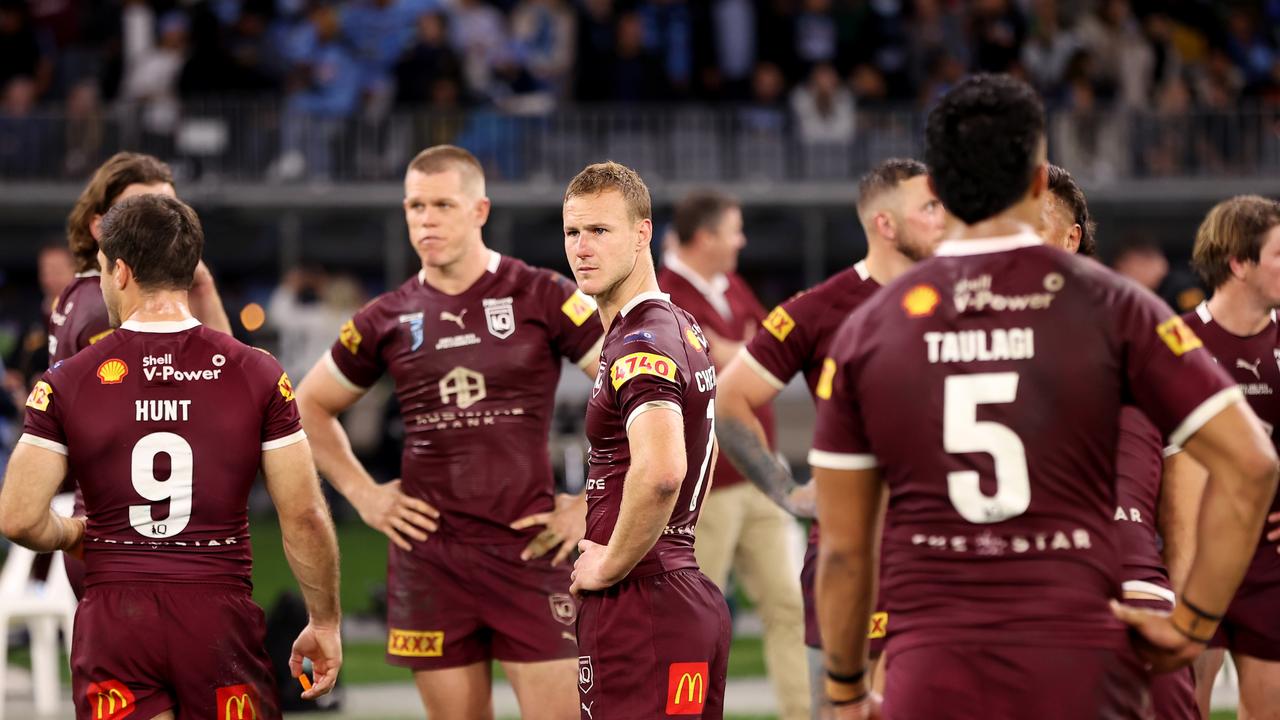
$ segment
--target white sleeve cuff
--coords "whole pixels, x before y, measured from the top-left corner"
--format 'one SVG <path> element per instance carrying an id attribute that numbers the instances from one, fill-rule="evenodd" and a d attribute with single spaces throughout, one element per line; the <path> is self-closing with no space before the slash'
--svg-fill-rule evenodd
<path id="1" fill-rule="evenodd" d="M 1223 389 L 1206 400 L 1188 415 L 1177 428 L 1169 435 L 1169 445 L 1180 447 L 1184 446 L 1187 440 L 1198 431 L 1210 420 L 1229 406 L 1237 401 L 1243 400 L 1244 396 L 1239 387 L 1234 385 L 1229 388 Z"/>
<path id="2" fill-rule="evenodd" d="M 368 388 L 359 386 L 348 379 L 338 367 L 336 363 L 333 359 L 331 350 L 326 350 L 324 357 L 325 364 L 331 374 L 338 383 L 346 389 L 354 393 L 362 394 L 368 391 Z"/>
<path id="3" fill-rule="evenodd" d="M 811 466 L 834 470 L 865 470 L 877 468 L 879 464 L 874 455 L 866 454 L 852 454 L 840 453 L 811 449 L 808 455 L 808 462 Z"/>
<path id="4" fill-rule="evenodd" d="M 301 429 L 289 435 L 262 443 L 261 447 L 262 451 L 268 451 L 278 449 L 301 442 L 307 438 L 305 432 Z"/>
<path id="5" fill-rule="evenodd" d="M 752 356 L 745 345 L 739 350 L 739 355 L 745 364 L 753 370 L 764 380 L 776 390 L 781 391 L 784 389 L 786 384 L 778 378 L 767 369 L 756 359 Z"/>
<path id="6" fill-rule="evenodd" d="M 628 431 L 635 419 L 646 412 L 658 409 L 665 409 L 673 411 L 678 415 L 682 415 L 682 410 L 679 405 L 671 401 L 659 400 L 644 403 L 633 410 L 626 420 L 625 429 Z"/>
<path id="7" fill-rule="evenodd" d="M 41 437 L 27 433 L 23 433 L 18 440 L 19 443 L 24 443 L 60 454 L 65 456 L 68 455 L 68 449 L 66 445 Z"/>

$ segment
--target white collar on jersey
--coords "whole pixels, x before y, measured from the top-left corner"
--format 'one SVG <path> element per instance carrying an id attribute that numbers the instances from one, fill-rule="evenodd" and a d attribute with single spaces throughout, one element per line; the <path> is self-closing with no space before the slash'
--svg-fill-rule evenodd
<path id="1" fill-rule="evenodd" d="M 1043 245 L 1043 241 L 1037 234 L 1027 231 L 1013 235 L 972 240 L 948 240 L 941 243 L 937 248 L 934 256 L 966 256 L 997 253 L 1032 246 Z"/>
<path id="2" fill-rule="evenodd" d="M 869 279 L 870 275 L 866 260 L 864 259 L 854 265 L 853 268 L 861 280 L 865 281 Z"/>
<path id="3" fill-rule="evenodd" d="M 75 279 L 82 278 L 99 277 L 101 276 L 101 272 L 97 270 L 90 270 L 92 271 L 78 272 L 74 274 Z"/>
<path id="4" fill-rule="evenodd" d="M 486 271 L 490 273 L 497 273 L 502 258 L 501 254 L 493 250 L 489 250 L 490 255 L 487 261 L 486 267 Z M 426 285 L 426 280 L 425 269 L 421 269 L 417 275 L 421 285 Z"/>
<path id="5" fill-rule="evenodd" d="M 682 260 L 675 251 L 669 251 L 664 254 L 663 259 L 664 266 L 691 284 L 725 320 L 731 319 L 732 313 L 726 294 L 730 286 L 729 277 L 723 273 L 718 273 L 709 280 L 699 274 Z"/>
<path id="6" fill-rule="evenodd" d="M 669 294 L 656 291 L 649 291 L 637 295 L 628 302 L 620 311 L 620 315 L 624 317 L 633 309 L 641 303 L 648 300 L 656 300 L 669 303 L 670 299 Z"/>
<path id="7" fill-rule="evenodd" d="M 1211 313 L 1209 309 L 1208 300 L 1204 300 L 1195 308 L 1195 312 L 1203 323 L 1207 324 L 1213 320 Z M 1273 309 L 1270 314 L 1272 322 L 1277 322 L 1277 312 Z"/>
<path id="8" fill-rule="evenodd" d="M 201 324 L 198 319 L 191 317 L 181 321 L 169 321 L 143 322 L 132 320 L 122 323 L 121 329 L 137 332 L 148 333 L 176 333 L 196 327 Z"/>

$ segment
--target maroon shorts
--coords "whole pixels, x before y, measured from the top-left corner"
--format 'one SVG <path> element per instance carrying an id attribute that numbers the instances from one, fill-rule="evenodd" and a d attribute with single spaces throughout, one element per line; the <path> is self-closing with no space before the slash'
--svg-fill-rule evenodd
<path id="1" fill-rule="evenodd" d="M 550 566 L 550 556 L 527 562 L 518 557 L 524 545 L 485 545 L 457 543 L 436 536 L 407 553 L 390 544 L 388 568 L 388 626 L 387 663 L 420 671 L 458 667 L 495 659 L 516 662 L 534 662 L 572 658 L 578 655 L 574 629 L 578 606 L 569 594 L 571 565 Z"/>
<path id="2" fill-rule="evenodd" d="M 118 720 L 127 717 L 145 720 L 172 708 L 183 720 L 280 719 L 272 666 L 264 647 L 265 625 L 262 610 L 253 603 L 248 589 L 217 585 L 193 585 L 127 582 L 89 587 L 76 612 L 71 659 L 73 689 L 77 720 Z"/>
<path id="3" fill-rule="evenodd" d="M 1280 578 L 1266 579 L 1246 577 L 1229 606 L 1223 620 L 1210 644 L 1211 647 L 1226 647 L 1232 652 L 1268 661 L 1280 661 L 1280 602 Z"/>
<path id="4" fill-rule="evenodd" d="M 1179 670 L 1150 676 L 1151 717 L 1157 720 L 1200 720 L 1201 716 L 1195 696 L 1195 675 L 1193 667 L 1186 667 Z M 1162 600 L 1129 598 L 1124 600 L 1125 604 L 1167 612 L 1172 610 L 1172 604 Z M 1130 654 L 1132 661 L 1145 670 L 1145 664 L 1131 649 Z"/>
<path id="5" fill-rule="evenodd" d="M 727 606 L 719 588 L 695 568 L 626 580 L 604 591 L 585 594 L 577 626 L 580 651 L 578 674 L 582 720 L 651 720 L 656 717 L 684 716 L 715 720 L 722 718 L 731 630 Z"/>
<path id="6" fill-rule="evenodd" d="M 816 611 L 816 597 L 817 545 L 812 535 L 807 546 L 801 573 L 801 585 L 805 625 L 805 645 L 811 648 L 821 649 L 821 639 Z M 868 637 L 868 655 L 871 660 L 876 660 L 882 655 L 887 639 L 889 613 L 883 609 L 883 601 L 879 597 L 876 604 L 877 608 L 871 619 Z"/>
<path id="7" fill-rule="evenodd" d="M 1144 717 L 1147 679 L 1144 672 L 1125 660 L 1123 650 L 1003 645 L 928 645 L 892 652 L 887 670 L 884 713 L 889 719 L 970 720 L 1135 720 Z"/>

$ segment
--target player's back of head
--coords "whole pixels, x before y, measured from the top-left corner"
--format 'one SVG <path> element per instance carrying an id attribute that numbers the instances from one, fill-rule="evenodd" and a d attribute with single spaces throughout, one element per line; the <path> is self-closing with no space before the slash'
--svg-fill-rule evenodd
<path id="1" fill-rule="evenodd" d="M 730 195 L 717 190 L 706 189 L 693 191 L 680 200 L 674 208 L 672 224 L 677 242 L 683 246 L 691 244 L 698 230 L 712 230 L 720 221 L 726 212 L 734 208 L 740 207 L 738 200 Z"/>
<path id="2" fill-rule="evenodd" d="M 179 199 L 161 195 L 151 194 L 128 198 L 114 205 L 102 219 L 101 251 L 106 258 L 109 271 L 119 259 L 129 267 L 140 290 L 188 290 L 192 285 L 195 269 L 201 257 L 204 241 L 202 227 L 194 211 Z"/>
<path id="3" fill-rule="evenodd" d="M 632 221 L 652 219 L 652 205 L 650 193 L 644 181 L 636 171 L 629 167 L 613 161 L 606 161 L 587 166 L 572 179 L 565 192 L 563 202 L 582 196 L 594 196 L 609 191 L 617 191 L 624 197 Z"/>
<path id="4" fill-rule="evenodd" d="M 1192 255 L 1192 266 L 1210 289 L 1217 289 L 1233 276 L 1231 261 L 1256 263 L 1260 260 L 1262 248 L 1269 230 L 1280 225 L 1280 203 L 1257 195 L 1241 195 L 1221 202 L 1212 208 L 1198 229 Z"/>
<path id="5" fill-rule="evenodd" d="M 979 74 L 966 79 L 948 92 L 930 113 L 927 121 L 925 158 L 936 194 L 950 213 L 970 225 L 992 217 L 1017 203 L 1027 192 L 1037 173 L 1045 129 L 1045 115 L 1041 101 L 1030 86 L 1007 75 Z"/>
<path id="6" fill-rule="evenodd" d="M 97 269 L 97 256 L 98 244 L 92 235 L 91 227 L 94 217 L 104 215 L 118 196 L 129 186 L 134 184 L 149 185 L 164 183 L 172 185 L 174 180 L 169 166 L 155 157 L 141 153 L 119 152 L 112 156 L 98 168 L 80 195 L 68 216 L 67 223 L 67 236 L 70 249 L 75 257 L 77 272 L 84 272 Z"/>

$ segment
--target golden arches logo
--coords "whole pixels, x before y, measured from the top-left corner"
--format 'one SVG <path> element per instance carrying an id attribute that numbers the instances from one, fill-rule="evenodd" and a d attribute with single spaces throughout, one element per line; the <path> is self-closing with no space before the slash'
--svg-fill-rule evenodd
<path id="1" fill-rule="evenodd" d="M 114 716 L 116 712 L 117 698 L 121 710 L 128 706 L 128 700 L 120 690 L 115 688 L 111 688 L 105 692 L 97 692 L 97 705 L 95 715 L 96 718 L 104 718 Z M 106 705 L 106 712 L 104 715 L 104 702 Z"/>
<path id="2" fill-rule="evenodd" d="M 244 693 L 228 699 L 225 705 L 224 717 L 223 720 L 257 720 L 257 715 L 256 708 L 251 699 L 247 693 Z M 236 713 L 233 718 L 232 711 L 234 705 Z M 249 713 L 246 715 L 246 708 Z"/>
<path id="3" fill-rule="evenodd" d="M 705 705 L 709 679 L 709 664 L 705 662 L 688 662 L 684 663 L 672 663 L 669 668 L 668 694 L 666 708 L 666 715 L 697 715 L 702 713 Z"/>
<path id="4" fill-rule="evenodd" d="M 216 720 L 259 720 L 257 696 L 250 685 L 243 684 L 218 688 L 216 692 Z"/>
<path id="5" fill-rule="evenodd" d="M 133 714 L 136 709 L 135 697 L 128 687 L 116 680 L 106 680 L 90 683 L 86 695 L 93 720 L 121 720 Z"/>
<path id="6" fill-rule="evenodd" d="M 97 370 L 97 375 L 102 384 L 118 384 L 129 374 L 129 368 L 125 362 L 117 358 L 111 358 L 101 363 Z"/>

